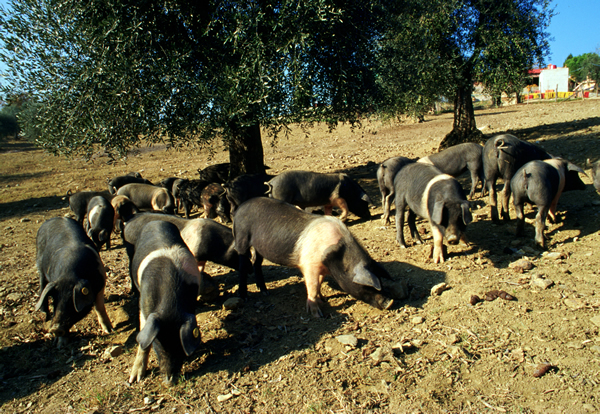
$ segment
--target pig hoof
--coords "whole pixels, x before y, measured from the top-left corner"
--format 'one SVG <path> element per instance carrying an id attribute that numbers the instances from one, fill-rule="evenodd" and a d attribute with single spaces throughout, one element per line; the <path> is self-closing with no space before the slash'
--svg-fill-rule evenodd
<path id="1" fill-rule="evenodd" d="M 307 299 L 307 311 L 311 313 L 313 317 L 317 318 L 322 317 L 323 317 L 323 314 L 319 307 L 317 303 L 318 298 L 317 301 L 313 301 L 309 299 L 308 301 Z"/>

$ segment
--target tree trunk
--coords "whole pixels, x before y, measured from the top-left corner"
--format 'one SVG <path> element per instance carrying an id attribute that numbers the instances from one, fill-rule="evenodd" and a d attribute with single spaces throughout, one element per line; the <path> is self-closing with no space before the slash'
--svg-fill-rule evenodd
<path id="1" fill-rule="evenodd" d="M 242 126 L 230 124 L 231 138 L 229 145 L 230 167 L 230 179 L 238 176 L 242 174 L 248 174 L 265 173 L 265 168 L 263 158 L 263 148 L 262 144 L 260 126 L 256 124 L 248 126 Z"/>
<path id="2" fill-rule="evenodd" d="M 465 142 L 477 142 L 483 140 L 483 134 L 477 129 L 475 119 L 472 97 L 472 84 L 469 83 L 458 88 L 454 101 L 454 122 L 452 131 L 443 138 L 437 151 Z"/>

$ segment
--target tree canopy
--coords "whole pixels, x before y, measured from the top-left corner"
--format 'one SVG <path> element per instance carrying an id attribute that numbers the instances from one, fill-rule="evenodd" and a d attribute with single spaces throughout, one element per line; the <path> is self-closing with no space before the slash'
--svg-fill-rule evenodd
<path id="1" fill-rule="evenodd" d="M 473 82 L 482 82 L 493 95 L 518 90 L 523 83 L 525 71 L 537 64 L 542 64 L 549 49 L 548 35 L 545 31 L 553 14 L 548 0 L 431 0 L 426 2 L 398 0 L 390 11 L 391 19 L 382 42 L 382 66 L 387 73 L 383 81 L 386 89 L 392 91 L 397 98 L 393 111 L 399 108 L 409 111 L 418 111 L 441 96 L 454 103 L 454 127 L 441 143 L 441 148 L 466 141 L 475 140 L 480 134 L 476 127 L 472 102 Z"/>
<path id="2" fill-rule="evenodd" d="M 8 64 L 11 93 L 30 93 L 34 98 L 28 122 L 40 145 L 56 154 L 90 156 L 98 146 L 117 157 L 143 142 L 164 143 L 173 148 L 195 145 L 212 147 L 215 137 L 221 137 L 230 153 L 233 174 L 264 172 L 261 127 L 275 136 L 293 122 L 356 122 L 368 112 L 423 114 L 436 100 L 447 99 L 455 104 L 454 142 L 469 139 L 477 132 L 471 99 L 473 81 L 481 81 L 502 91 L 516 86 L 524 70 L 541 61 L 548 47 L 546 29 L 551 15 L 547 0 L 305 0 L 260 1 L 92 0 L 84 3 L 72 0 L 12 0 L 12 11 L 0 14 L 0 57 Z"/>
<path id="3" fill-rule="evenodd" d="M 596 53 L 587 53 L 582 55 L 576 56 L 569 55 L 563 65 L 568 67 L 570 76 L 575 78 L 576 82 L 582 82 L 589 78 L 590 79 L 598 81 L 600 80 L 600 56 Z"/>

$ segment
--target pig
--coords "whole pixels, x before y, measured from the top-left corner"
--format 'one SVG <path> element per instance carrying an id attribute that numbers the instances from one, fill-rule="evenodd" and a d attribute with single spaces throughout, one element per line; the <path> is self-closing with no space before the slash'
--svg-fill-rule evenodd
<path id="1" fill-rule="evenodd" d="M 469 170 L 471 177 L 471 189 L 469 195 L 469 199 L 473 198 L 475 191 L 480 180 L 483 182 L 483 164 L 482 157 L 483 147 L 476 143 L 469 142 L 456 145 L 446 149 L 438 153 L 429 155 L 418 160 L 418 162 L 427 163 L 433 165 L 443 173 L 456 177 Z"/>
<path id="2" fill-rule="evenodd" d="M 123 176 L 119 176 L 112 179 L 108 181 L 108 191 L 113 195 L 117 193 L 118 189 L 127 184 L 131 184 L 135 183 L 140 184 L 154 185 L 149 180 L 142 178 L 141 174 L 137 172 L 131 172 Z"/>
<path id="3" fill-rule="evenodd" d="M 128 254 L 132 256 L 133 250 L 131 250 L 137 241 L 142 230 L 151 221 L 166 221 L 175 225 L 179 230 L 184 241 L 198 262 L 199 271 L 203 272 L 206 261 L 210 261 L 237 270 L 239 266 L 239 258 L 234 246 L 234 241 L 232 230 L 228 227 L 209 219 L 187 219 L 169 215 L 153 213 L 139 213 L 126 223 L 123 235 Z"/>
<path id="4" fill-rule="evenodd" d="M 225 195 L 225 191 L 222 185 L 218 183 L 211 183 L 202 190 L 201 195 L 201 199 L 203 210 L 202 218 L 217 218 L 217 208 L 219 204 L 228 203 Z M 228 209 L 224 204 L 220 209 L 221 215 L 218 216 L 224 222 L 230 222 L 229 214 L 224 215 L 224 211 Z"/>
<path id="5" fill-rule="evenodd" d="M 587 167 L 592 169 L 592 175 L 593 183 L 594 187 L 599 194 L 600 194 L 600 160 L 598 160 L 592 163 L 590 159 L 587 159 Z"/>
<path id="6" fill-rule="evenodd" d="M 177 197 L 184 209 L 185 218 L 189 218 L 190 211 L 193 206 L 202 206 L 202 197 L 201 199 L 202 190 L 210 184 L 210 182 L 202 180 L 193 180 L 185 179 L 181 181 L 176 181 L 177 187 Z"/>
<path id="7" fill-rule="evenodd" d="M 111 204 L 114 210 L 115 214 L 114 221 L 115 225 L 115 229 L 122 233 L 123 229 L 123 223 L 131 219 L 135 214 L 139 213 L 139 210 L 135 204 L 127 197 L 123 195 L 117 195 L 111 200 Z"/>
<path id="8" fill-rule="evenodd" d="M 223 185 L 226 193 L 226 197 L 229 203 L 231 215 L 233 215 L 237 209 L 243 202 L 255 197 L 268 197 L 269 186 L 265 183 L 275 177 L 267 174 L 243 174 L 224 184 Z"/>
<path id="9" fill-rule="evenodd" d="M 522 235 L 524 224 L 523 206 L 525 202 L 536 205 L 538 209 L 535 222 L 535 243 L 545 249 L 545 239 L 544 234 L 546 218 L 548 214 L 554 223 L 556 206 L 562 191 L 584 190 L 585 186 L 578 173 L 586 174 L 581 168 L 565 160 L 558 158 L 553 158 L 542 161 L 536 160 L 528 162 L 517 171 L 511 181 L 511 188 L 517 219 L 516 235 Z"/>
<path id="10" fill-rule="evenodd" d="M 222 163 L 218 164 L 211 165 L 203 169 L 198 169 L 199 179 L 210 183 L 218 183 L 222 184 L 226 182 L 229 178 L 230 167 L 230 163 Z"/>
<path id="11" fill-rule="evenodd" d="M 302 208 L 321 206 L 325 206 L 325 214 L 332 215 L 332 207 L 339 207 L 342 211 L 340 220 L 345 221 L 349 212 L 361 218 L 371 218 L 369 207 L 372 203 L 366 192 L 351 178 L 345 174 L 329 174 L 295 170 L 291 170 L 280 174 L 268 182 L 270 188 L 269 193 L 270 197 L 288 202 Z"/>
<path id="12" fill-rule="evenodd" d="M 41 309 L 46 314 L 46 322 L 51 318 L 48 306 L 48 296 L 52 297 L 53 302 L 54 314 L 49 332 L 58 338 L 58 348 L 66 343 L 66 335 L 72 326 L 86 316 L 94 305 L 98 320 L 104 333 L 112 332 L 112 325 L 104 305 L 104 292 L 106 280 L 105 268 L 93 243 L 87 236 L 81 226 L 73 219 L 63 217 L 50 219 L 44 222 L 37 232 L 36 243 L 37 247 L 36 262 L 40 283 L 40 297 L 35 307 L 36 312 Z"/>
<path id="13" fill-rule="evenodd" d="M 131 275 L 139 292 L 140 331 L 137 335 L 138 348 L 135 360 L 129 376 L 129 382 L 140 381 L 145 374 L 149 357 L 150 348 L 154 347 L 159 362 L 160 370 L 166 384 L 171 385 L 180 372 L 185 357 L 191 355 L 201 343 L 200 333 L 195 316 L 200 277 L 195 259 L 186 246 L 174 224 L 162 221 L 152 221 L 143 228 L 135 245 L 135 251 L 131 267 Z"/>
<path id="14" fill-rule="evenodd" d="M 249 257 L 251 246 L 255 252 L 254 271 L 257 284 L 262 291 L 266 292 L 261 266 L 263 258 L 280 265 L 298 268 L 303 274 L 307 292 L 307 310 L 315 317 L 323 316 L 319 305 L 323 298 L 320 289 L 324 276 L 331 275 L 342 289 L 354 297 L 380 309 L 388 309 L 394 302 L 382 293 L 381 277 L 389 278 L 389 273 L 369 256 L 369 255 L 340 220 L 334 217 L 310 214 L 280 200 L 270 198 L 257 197 L 244 202 L 237 210 L 234 216 L 233 229 L 236 250 L 241 257 Z M 240 262 L 240 296 L 247 297 L 247 282 L 248 260 Z"/>
<path id="15" fill-rule="evenodd" d="M 432 165 L 417 162 L 406 166 L 399 171 L 394 180 L 395 194 L 397 240 L 401 247 L 406 248 L 403 229 L 405 208 L 408 204 L 409 209 L 407 222 L 413 239 L 419 244 L 423 243 L 415 224 L 415 214 L 428 220 L 432 229 L 434 247 L 433 252 L 433 263 L 445 262 L 443 243 L 444 235 L 449 243 L 455 245 L 460 240 L 467 244 L 464 232 L 467 225 L 472 222 L 472 216 L 469 208 L 469 204 L 459 183 L 450 175 L 444 174 Z"/>
<path id="16" fill-rule="evenodd" d="M 111 203 L 101 196 L 97 196 L 92 198 L 88 204 L 88 211 L 86 219 L 84 223 L 84 228 L 88 236 L 94 243 L 99 251 L 105 243 L 108 251 L 110 248 L 110 239 L 115 223 L 115 211 Z"/>
<path id="17" fill-rule="evenodd" d="M 174 214 L 174 199 L 170 192 L 164 188 L 147 184 L 142 184 L 135 183 L 131 184 L 127 184 L 117 190 L 117 195 L 123 195 L 129 198 L 136 206 L 139 210 L 159 210 L 167 214 Z"/>
<path id="18" fill-rule="evenodd" d="M 75 214 L 75 218 L 78 223 L 83 226 L 84 219 L 88 211 L 88 204 L 91 199 L 97 196 L 102 196 L 108 201 L 112 200 L 113 195 L 106 191 L 83 191 L 72 194 L 70 190 L 67 193 L 69 206 L 71 210 Z"/>
<path id="19" fill-rule="evenodd" d="M 526 163 L 533 160 L 543 160 L 553 158 L 550 154 L 540 147 L 534 144 L 520 140 L 514 136 L 509 134 L 504 134 L 493 137 L 486 141 L 482 154 L 484 175 L 484 182 L 486 183 L 489 194 L 489 202 L 491 209 L 491 216 L 493 221 L 497 222 L 501 215 L 504 220 L 509 220 L 508 204 L 511 193 L 510 187 L 512 178 L 517 170 Z M 501 196 L 501 206 L 499 206 L 497 212 L 497 202 L 495 188 L 496 181 L 498 177 L 503 177 L 504 185 Z"/>
<path id="20" fill-rule="evenodd" d="M 164 188 L 168 189 L 167 190 L 173 194 L 173 185 L 175 181 L 179 179 L 178 177 L 169 177 L 160 181 L 159 185 Z"/>
<path id="21" fill-rule="evenodd" d="M 405 157 L 391 157 L 381 163 L 377 171 L 377 179 L 382 198 L 383 212 L 382 218 L 384 226 L 385 225 L 389 224 L 389 217 L 392 197 L 395 195 L 394 190 L 394 179 L 399 170 L 408 164 L 415 161 Z"/>

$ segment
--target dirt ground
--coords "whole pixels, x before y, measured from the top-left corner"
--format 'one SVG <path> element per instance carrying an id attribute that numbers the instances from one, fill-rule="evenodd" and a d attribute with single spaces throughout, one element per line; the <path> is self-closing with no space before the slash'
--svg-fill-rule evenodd
<path id="1" fill-rule="evenodd" d="M 42 223 L 51 217 L 71 215 L 64 197 L 67 191 L 105 189 L 106 179 L 134 170 L 154 182 L 169 176 L 195 178 L 197 169 L 229 159 L 222 149 L 209 161 L 208 153 L 192 150 L 177 153 L 158 148 L 146 149 L 113 167 L 100 155 L 92 163 L 56 158 L 22 142 L 3 143 L 0 158 L 0 407 L 1 413 L 123 413 L 146 412 L 189 413 L 377 413 L 498 412 L 580 413 L 600 411 L 600 232 L 600 197 L 585 176 L 586 190 L 562 194 L 558 209 L 560 220 L 548 226 L 548 248 L 545 253 L 533 247 L 533 208 L 528 208 L 525 237 L 514 237 L 514 222 L 496 225 L 491 222 L 487 199 L 477 196 L 471 205 L 475 220 L 466 231 L 471 245 L 449 246 L 449 261 L 434 265 L 428 257 L 432 245 L 429 223 L 417 222 L 427 244 L 415 246 L 407 233 L 408 248 L 402 250 L 395 241 L 395 225 L 383 226 L 380 217 L 382 210 L 375 175 L 379 163 L 391 156 L 417 157 L 433 153 L 452 125 L 452 114 L 429 116 L 423 124 L 366 122 L 360 130 L 342 126 L 330 133 L 322 125 L 310 129 L 307 136 L 298 129 L 272 147 L 268 137 L 264 137 L 265 161 L 273 174 L 292 169 L 348 173 L 357 178 L 375 203 L 372 220 L 359 220 L 352 215 L 347 225 L 369 253 L 391 273 L 396 288 L 406 282 L 407 299 L 397 300 L 390 311 L 378 311 L 340 291 L 330 279 L 322 288 L 327 300 L 323 319 L 313 319 L 305 311 L 306 291 L 299 271 L 264 263 L 269 296 L 262 296 L 252 284 L 248 301 L 236 310 L 225 310 L 222 303 L 237 290 L 237 272 L 211 264 L 207 270 L 219 284 L 222 293 L 216 302 L 197 307 L 203 345 L 184 363 L 184 380 L 171 387 L 163 386 L 154 354 L 150 362 L 151 373 L 141 382 L 129 385 L 126 379 L 136 351 L 135 335 L 138 317 L 129 290 L 128 259 L 118 235 L 113 235 L 113 249 L 99 252 L 108 269 L 107 310 L 116 332 L 103 336 L 93 312 L 73 328 L 68 345 L 58 350 L 44 327 L 43 315 L 33 310 L 38 297 L 38 281 L 35 266 L 35 234 Z M 600 158 L 600 100 L 530 104 L 476 111 L 477 124 L 488 137 L 508 131 L 584 167 L 586 158 Z M 513 301 L 498 299 L 470 305 L 471 295 L 483 296 L 492 289 L 504 290 L 517 298 Z M 534 266 L 531 270 L 511 267 L 512 263 L 524 257 Z M 449 287 L 440 294 L 431 294 L 431 288 L 444 281 Z M 549 371 L 538 377 L 533 374 L 540 364 L 550 364 Z M 466 175 L 459 180 L 467 190 L 471 180 Z"/>

